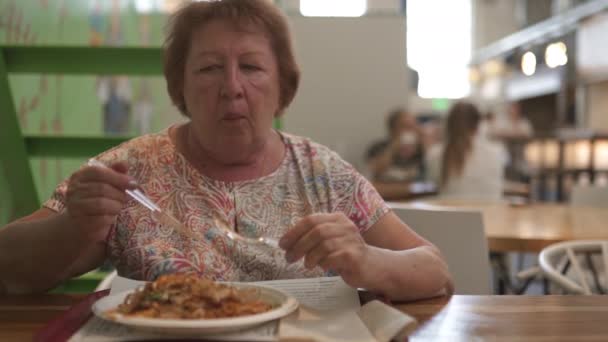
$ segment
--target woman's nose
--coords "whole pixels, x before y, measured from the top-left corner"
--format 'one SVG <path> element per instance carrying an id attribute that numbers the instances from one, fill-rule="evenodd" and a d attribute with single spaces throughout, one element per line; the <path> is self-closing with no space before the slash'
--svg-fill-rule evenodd
<path id="1" fill-rule="evenodd" d="M 243 96 L 243 89 L 242 76 L 237 66 L 230 66 L 225 69 L 224 77 L 222 87 L 222 95 L 230 99 L 234 98 L 238 98 Z"/>

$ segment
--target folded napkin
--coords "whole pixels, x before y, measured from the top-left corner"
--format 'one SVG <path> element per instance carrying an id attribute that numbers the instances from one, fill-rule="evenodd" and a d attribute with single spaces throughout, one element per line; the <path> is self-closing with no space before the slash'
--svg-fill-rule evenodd
<path id="1" fill-rule="evenodd" d="M 346 342 L 387 342 L 393 339 L 402 340 L 412 332 L 417 327 L 417 321 L 412 317 L 395 309 L 384 303 L 374 300 L 362 306 L 359 310 L 342 312 L 322 312 L 302 306 L 297 312 L 281 320 L 279 326 L 279 341 L 287 341 Z"/>

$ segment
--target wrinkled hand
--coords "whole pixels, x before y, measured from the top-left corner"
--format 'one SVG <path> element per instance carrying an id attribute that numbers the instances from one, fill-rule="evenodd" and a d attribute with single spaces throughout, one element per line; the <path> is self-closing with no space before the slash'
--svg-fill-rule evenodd
<path id="1" fill-rule="evenodd" d="M 282 237 L 279 243 L 280 247 L 286 251 L 286 258 L 288 262 L 292 263 L 304 258 L 306 267 L 310 269 L 319 266 L 325 270 L 332 270 L 338 273 L 348 285 L 355 287 L 364 287 L 366 282 L 364 271 L 364 266 L 369 248 L 353 222 L 342 213 L 335 213 L 331 214 L 313 214 L 302 219 Z"/>
<path id="2" fill-rule="evenodd" d="M 127 200 L 126 189 L 133 189 L 137 187 L 135 181 L 127 175 L 127 165 L 123 162 L 113 164 L 110 168 L 91 166 L 85 167 L 74 173 L 69 179 L 66 197 L 66 213 L 80 236 L 89 242 L 104 241 L 111 226 Z"/>

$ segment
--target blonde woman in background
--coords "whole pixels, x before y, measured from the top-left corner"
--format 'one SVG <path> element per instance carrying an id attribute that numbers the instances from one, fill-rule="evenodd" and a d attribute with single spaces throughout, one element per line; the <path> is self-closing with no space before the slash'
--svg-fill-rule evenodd
<path id="1" fill-rule="evenodd" d="M 504 150 L 501 145 L 484 139 L 479 133 L 481 116 L 478 110 L 473 104 L 465 102 L 458 102 L 452 106 L 449 111 L 445 129 L 444 142 L 430 148 L 426 157 L 428 175 L 432 181 L 436 182 L 439 186 L 441 197 L 493 200 L 499 200 L 502 195 L 503 188 L 504 168 L 507 158 Z"/>

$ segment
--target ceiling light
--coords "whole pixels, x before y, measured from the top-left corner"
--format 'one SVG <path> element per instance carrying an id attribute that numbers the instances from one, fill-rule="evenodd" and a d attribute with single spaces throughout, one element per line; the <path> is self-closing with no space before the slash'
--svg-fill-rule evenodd
<path id="1" fill-rule="evenodd" d="M 536 70 L 536 63 L 537 65 L 536 57 L 534 53 L 530 51 L 528 51 L 522 56 L 521 63 L 521 69 L 523 73 L 527 76 L 530 76 L 534 74 Z"/>
<path id="2" fill-rule="evenodd" d="M 553 68 L 567 64 L 568 59 L 567 54 L 567 49 L 566 45 L 562 42 L 557 42 L 548 45 L 545 51 L 545 62 L 548 67 Z"/>

